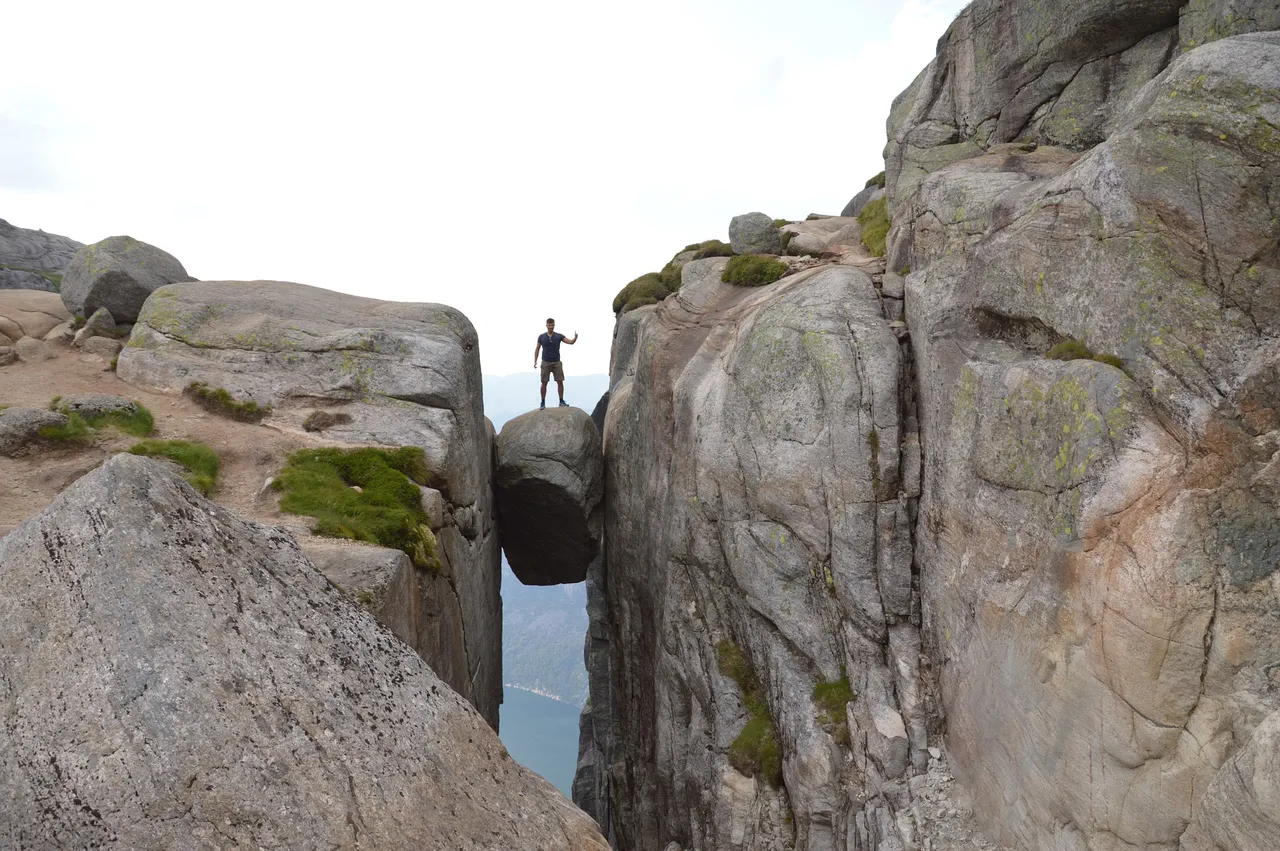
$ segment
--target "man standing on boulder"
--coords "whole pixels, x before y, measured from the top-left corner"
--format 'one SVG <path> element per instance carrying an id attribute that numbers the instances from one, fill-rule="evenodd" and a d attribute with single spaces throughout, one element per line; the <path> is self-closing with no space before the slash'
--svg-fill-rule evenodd
<path id="1" fill-rule="evenodd" d="M 541 400 L 539 409 L 545 409 L 545 400 L 549 377 L 554 373 L 559 397 L 559 406 L 564 407 L 568 406 L 564 399 L 564 376 L 559 349 L 561 342 L 571 345 L 575 344 L 578 338 L 577 332 L 571 340 L 555 331 L 555 320 L 549 317 L 546 321 L 546 333 L 539 335 L 535 349 L 535 367 L 538 366 L 539 353 L 541 350 Z"/>

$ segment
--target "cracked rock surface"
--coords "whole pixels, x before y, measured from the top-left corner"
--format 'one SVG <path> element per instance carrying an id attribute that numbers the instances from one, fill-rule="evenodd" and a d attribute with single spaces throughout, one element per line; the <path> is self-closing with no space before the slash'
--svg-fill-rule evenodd
<path id="1" fill-rule="evenodd" d="M 245 522 L 202 498 L 161 463 L 125 454 L 116 456 L 58 496 L 50 506 L 0 541 L 0 844 L 7 848 L 84 848 L 114 846 L 140 849 L 245 847 L 365 849 L 607 849 L 593 824 L 545 781 L 515 764 L 480 715 L 433 674 L 427 664 L 323 578 L 282 530 Z"/>

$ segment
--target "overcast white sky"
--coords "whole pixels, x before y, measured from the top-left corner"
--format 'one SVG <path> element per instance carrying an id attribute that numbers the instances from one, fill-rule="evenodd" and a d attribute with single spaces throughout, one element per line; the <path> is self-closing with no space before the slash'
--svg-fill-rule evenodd
<path id="1" fill-rule="evenodd" d="M 629 279 L 659 268 L 687 243 L 726 236 L 731 216 L 754 210 L 793 220 L 812 212 L 836 213 L 881 165 L 885 120 L 892 100 L 932 58 L 937 39 L 965 3 L 960 0 L 821 0 L 792 4 L 754 0 L 653 0 L 632 4 L 579 0 L 396 3 L 370 2 L 69 3 L 46 0 L 7 7 L 0 71 L 0 219 L 89 242 L 125 233 L 172 252 L 199 279 L 285 279 L 380 299 L 445 302 L 464 311 L 479 330 L 484 372 L 504 375 L 530 369 L 534 342 L 548 314 L 582 339 L 564 354 L 568 375 L 606 372 L 613 321 L 611 298 Z"/>

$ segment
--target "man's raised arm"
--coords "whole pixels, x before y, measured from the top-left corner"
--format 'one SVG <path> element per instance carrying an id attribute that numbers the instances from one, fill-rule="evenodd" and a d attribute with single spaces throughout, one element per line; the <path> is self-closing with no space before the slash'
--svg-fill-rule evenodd
<path id="1" fill-rule="evenodd" d="M 575 344 L 579 336 L 576 331 L 574 338 L 570 340 L 570 339 L 566 338 L 562 341 L 570 345 Z"/>

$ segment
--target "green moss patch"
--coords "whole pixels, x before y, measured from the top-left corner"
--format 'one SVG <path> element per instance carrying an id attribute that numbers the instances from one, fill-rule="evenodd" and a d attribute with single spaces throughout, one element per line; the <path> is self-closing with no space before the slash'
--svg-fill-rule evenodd
<path id="1" fill-rule="evenodd" d="M 191 382 L 182 393 L 208 411 L 239 421 L 257 423 L 271 413 L 271 405 L 261 406 L 250 400 L 236 400 L 225 388 L 212 388 L 203 382 Z"/>
<path id="2" fill-rule="evenodd" d="M 696 260 L 714 257 L 729 257 L 733 256 L 733 251 L 732 246 L 717 239 L 714 239 L 691 245 L 687 250 L 696 250 L 694 258 Z"/>
<path id="3" fill-rule="evenodd" d="M 148 408 L 134 401 L 134 411 L 130 413 L 115 411 L 93 416 L 85 416 L 62 409 L 60 403 L 61 397 L 54 397 L 49 406 L 50 410 L 67 415 L 69 419 L 74 416 L 90 429 L 97 429 L 110 425 L 129 435 L 136 437 L 148 437 L 154 430 L 154 417 Z"/>
<path id="4" fill-rule="evenodd" d="M 868 188 L 874 186 L 880 188 L 884 188 L 886 185 L 886 173 L 882 171 L 867 181 L 864 188 Z"/>
<path id="5" fill-rule="evenodd" d="M 862 230 L 861 240 L 864 246 L 873 256 L 882 257 L 886 255 L 886 239 L 890 226 L 887 210 L 887 199 L 881 198 L 866 205 L 857 218 Z"/>
<path id="6" fill-rule="evenodd" d="M 788 265 L 764 255 L 740 255 L 730 259 L 721 276 L 722 281 L 740 286 L 761 286 L 776 282 L 788 271 Z"/>
<path id="7" fill-rule="evenodd" d="M 834 725 L 833 736 L 838 743 L 847 745 L 850 740 L 846 710 L 847 704 L 855 698 L 845 670 L 842 665 L 840 678 L 832 681 L 821 681 L 815 685 L 812 694 L 813 701 L 819 712 L 818 720 L 822 725 Z"/>
<path id="8" fill-rule="evenodd" d="M 729 748 L 728 758 L 732 766 L 745 776 L 754 777 L 759 775 L 776 789 L 783 783 L 781 746 L 773 720 L 759 680 L 741 648 L 726 638 L 717 643 L 717 662 L 720 672 L 736 682 L 741 689 L 749 720 Z"/>
<path id="9" fill-rule="evenodd" d="M 660 273 L 648 273 L 635 279 L 629 283 L 618 293 L 613 302 L 613 309 L 615 313 L 624 313 L 637 307 L 644 303 L 655 303 L 665 298 L 673 292 L 663 280 Z"/>
<path id="10" fill-rule="evenodd" d="M 218 455 L 208 446 L 202 443 L 177 440 L 145 440 L 134 445 L 129 451 L 135 455 L 164 458 L 175 462 L 185 469 L 184 479 L 203 495 L 208 497 L 215 491 L 219 466 Z"/>
<path id="11" fill-rule="evenodd" d="M 440 566 L 436 540 L 421 502 L 420 485 L 429 486 L 431 482 L 423 451 L 415 446 L 392 450 L 369 448 L 350 450 L 332 448 L 301 450 L 290 455 L 286 465 L 272 485 L 283 494 L 279 503 L 282 511 L 316 518 L 312 531 L 319 535 L 356 540 L 404 551 L 417 566 L 438 572 Z"/>
<path id="12" fill-rule="evenodd" d="M 1123 369 L 1124 363 L 1122 359 L 1117 356 L 1109 354 L 1099 354 L 1090 349 L 1085 341 L 1073 338 L 1067 338 L 1051 348 L 1046 356 L 1050 359 L 1066 361 L 1085 359 L 1092 360 L 1112 366 L 1118 369 Z"/>

